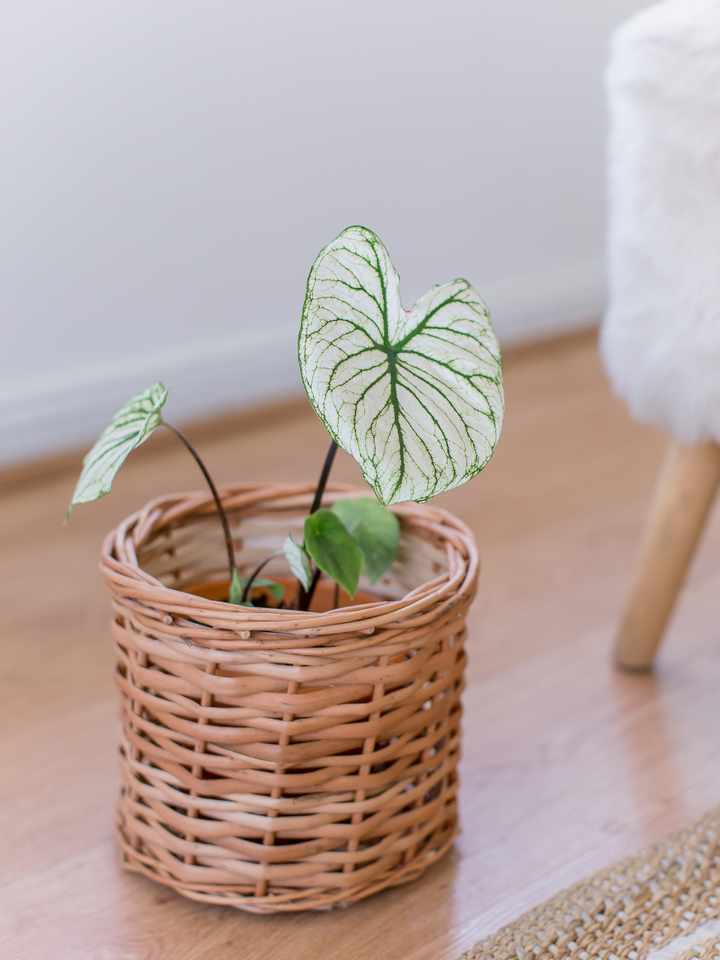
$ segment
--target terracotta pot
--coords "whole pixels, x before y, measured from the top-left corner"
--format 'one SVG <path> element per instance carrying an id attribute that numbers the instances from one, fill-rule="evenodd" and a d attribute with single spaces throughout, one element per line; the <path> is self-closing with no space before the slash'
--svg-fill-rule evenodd
<path id="1" fill-rule="evenodd" d="M 354 606 L 377 601 L 378 597 L 364 590 L 358 590 L 352 600 L 346 591 L 333 582 L 322 578 L 316 586 L 309 609 L 313 612 L 323 612 L 348 606 Z M 212 600 L 227 601 L 229 593 L 229 579 L 218 581 L 211 581 L 184 588 L 186 592 Z M 297 580 L 291 577 L 275 574 L 272 579 L 284 587 L 283 602 L 287 608 L 294 602 L 297 590 Z M 267 587 L 254 587 L 252 594 L 253 602 L 258 606 L 278 609 L 279 605 Z"/>
<path id="2" fill-rule="evenodd" d="M 117 823 L 124 864 L 194 899 L 259 912 L 294 911 L 350 903 L 381 889 L 414 880 L 449 848 L 457 831 L 456 798 L 466 613 L 476 588 L 478 562 L 472 535 L 462 523 L 442 510 L 408 503 L 393 508 L 401 522 L 401 549 L 392 570 L 375 586 L 363 582 L 354 603 L 331 609 L 335 585 L 321 582 L 317 611 L 239 607 L 212 598 L 228 588 L 222 533 L 211 497 L 201 492 L 159 498 L 121 524 L 103 544 L 102 567 L 112 595 L 123 728 L 121 751 L 123 778 Z M 292 531 L 297 542 L 314 492 L 309 485 L 247 485 L 227 486 L 221 492 L 237 542 L 240 572 L 245 576 Z M 330 484 L 325 501 L 368 493 Z M 262 572 L 273 580 L 288 574 L 280 557 Z"/>

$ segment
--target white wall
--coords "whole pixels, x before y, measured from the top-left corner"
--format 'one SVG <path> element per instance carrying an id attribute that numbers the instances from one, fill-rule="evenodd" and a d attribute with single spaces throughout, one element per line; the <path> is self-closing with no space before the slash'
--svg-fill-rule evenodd
<path id="1" fill-rule="evenodd" d="M 603 115 L 601 77 L 608 34 L 616 23 L 647 3 L 639 0 L 119 0 L 3 0 L 0 17 L 0 462 L 9 462 L 89 441 L 130 393 L 160 378 L 174 387 L 168 409 L 178 419 L 298 391 L 294 346 L 307 272 L 318 250 L 348 224 L 363 223 L 380 234 L 401 274 L 407 305 L 432 284 L 465 275 L 484 293 L 505 342 L 578 323 L 600 312 L 603 300 Z"/>

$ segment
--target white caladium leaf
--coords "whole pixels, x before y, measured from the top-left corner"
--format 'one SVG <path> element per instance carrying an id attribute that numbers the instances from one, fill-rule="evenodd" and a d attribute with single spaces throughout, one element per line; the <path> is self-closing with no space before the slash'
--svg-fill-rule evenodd
<path id="1" fill-rule="evenodd" d="M 471 285 L 463 278 L 430 289 L 409 312 L 401 307 L 399 278 L 382 243 L 369 229 L 353 225 L 320 252 L 309 275 L 299 342 L 300 369 L 309 399 L 331 436 L 359 462 L 366 480 L 383 504 L 409 500 L 423 502 L 474 477 L 489 461 L 500 433 L 504 404 L 500 350 L 486 306 Z"/>
<path id="2" fill-rule="evenodd" d="M 157 382 L 149 388 L 136 394 L 118 411 L 83 461 L 83 467 L 67 512 L 68 518 L 74 505 L 91 502 L 110 492 L 115 475 L 130 452 L 145 441 L 162 421 L 161 410 L 168 396 L 168 391 L 161 382 Z"/>
<path id="3" fill-rule="evenodd" d="M 289 533 L 283 545 L 283 551 L 291 570 L 294 575 L 300 582 L 306 591 L 310 589 L 312 583 L 313 575 L 312 562 L 305 548 L 297 544 L 293 541 L 292 537 Z"/>

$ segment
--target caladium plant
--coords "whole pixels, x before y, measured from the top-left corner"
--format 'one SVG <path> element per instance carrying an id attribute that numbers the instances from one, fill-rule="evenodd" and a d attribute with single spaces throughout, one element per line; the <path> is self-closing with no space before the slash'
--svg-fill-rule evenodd
<path id="1" fill-rule="evenodd" d="M 279 601 L 283 587 L 258 576 L 267 562 L 282 552 L 298 582 L 297 608 L 308 610 L 319 576 L 324 572 L 354 597 L 361 572 L 374 584 L 395 561 L 399 543 L 399 521 L 386 506 L 405 500 L 423 502 L 474 477 L 489 461 L 501 431 L 504 403 L 501 354 L 487 308 L 474 288 L 463 278 L 430 289 L 409 311 L 401 306 L 398 276 L 379 237 L 366 228 L 352 225 L 320 252 L 309 275 L 299 338 L 299 364 L 307 395 L 332 439 L 300 545 L 288 535 L 282 550 L 267 557 L 247 579 L 239 577 L 229 523 L 213 480 L 191 442 L 161 415 L 169 391 L 159 382 L 134 396 L 115 416 L 87 456 L 69 507 L 94 500 L 110 491 L 115 475 L 129 453 L 162 425 L 176 433 L 196 459 L 210 487 L 224 529 L 230 575 L 229 603 L 252 605 L 253 587 L 264 587 Z M 338 445 L 355 457 L 377 498 L 341 499 L 330 509 L 322 508 L 322 497 Z"/>
<path id="2" fill-rule="evenodd" d="M 383 504 L 409 500 L 420 502 L 475 477 L 489 461 L 499 436 L 504 408 L 500 351 L 485 304 L 467 280 L 459 279 L 431 288 L 409 311 L 403 309 L 399 291 L 399 278 L 382 243 L 369 229 L 353 225 L 320 252 L 310 272 L 299 340 L 300 369 L 309 399 L 333 439 L 359 461 L 365 479 Z"/>

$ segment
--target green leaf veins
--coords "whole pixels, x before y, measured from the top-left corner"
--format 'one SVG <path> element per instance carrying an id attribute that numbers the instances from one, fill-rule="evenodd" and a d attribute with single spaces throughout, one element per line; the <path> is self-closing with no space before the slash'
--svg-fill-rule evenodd
<path id="1" fill-rule="evenodd" d="M 310 400 L 331 436 L 360 463 L 365 479 L 383 504 L 409 500 L 422 502 L 475 476 L 488 462 L 499 436 L 504 405 L 500 351 L 486 306 L 471 285 L 463 278 L 430 289 L 409 312 L 401 307 L 399 278 L 382 243 L 369 229 L 353 225 L 321 251 L 309 275 L 299 342 L 299 361 L 304 384 Z"/>
<path id="2" fill-rule="evenodd" d="M 157 382 L 149 388 L 136 394 L 118 411 L 83 461 L 83 467 L 66 514 L 66 521 L 74 505 L 91 502 L 110 492 L 114 478 L 129 453 L 145 441 L 162 421 L 161 410 L 167 399 L 168 391 L 161 382 Z"/>

